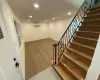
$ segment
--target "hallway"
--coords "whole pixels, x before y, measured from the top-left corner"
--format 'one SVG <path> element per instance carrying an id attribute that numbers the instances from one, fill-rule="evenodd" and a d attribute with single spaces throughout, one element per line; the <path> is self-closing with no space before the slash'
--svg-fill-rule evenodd
<path id="1" fill-rule="evenodd" d="M 25 58 L 25 70 L 26 80 L 27 80 L 34 76 L 45 69 L 51 66 L 51 63 L 50 63 L 52 59 L 52 52 L 53 54 L 52 50 L 52 46 L 55 42 L 56 44 L 56 42 L 50 39 L 44 39 L 42 40 L 35 41 L 29 42 L 28 41 L 25 45 L 25 51 L 26 49 L 25 53 L 26 51 Z"/>

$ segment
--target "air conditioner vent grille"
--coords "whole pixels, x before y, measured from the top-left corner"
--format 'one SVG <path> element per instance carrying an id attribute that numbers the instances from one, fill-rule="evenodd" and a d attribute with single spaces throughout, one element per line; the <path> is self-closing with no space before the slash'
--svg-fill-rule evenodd
<path id="1" fill-rule="evenodd" d="M 34 25 L 34 27 L 40 27 L 40 25 Z"/>

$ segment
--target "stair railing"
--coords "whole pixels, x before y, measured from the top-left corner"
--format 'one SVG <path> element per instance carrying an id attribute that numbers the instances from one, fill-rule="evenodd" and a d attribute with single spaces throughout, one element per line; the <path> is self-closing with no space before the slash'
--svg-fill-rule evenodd
<path id="1" fill-rule="evenodd" d="M 73 38 L 76 34 L 76 30 L 77 32 L 79 28 L 80 27 L 82 22 L 84 21 L 84 17 L 88 16 L 85 14 L 88 13 L 89 9 L 91 9 L 91 7 L 95 4 L 95 0 L 85 0 L 80 8 L 73 19 L 68 27 L 61 38 L 58 43 L 53 45 L 53 63 L 54 65 L 58 64 L 60 59 L 64 52 L 70 44 L 71 40 L 73 40 Z"/>

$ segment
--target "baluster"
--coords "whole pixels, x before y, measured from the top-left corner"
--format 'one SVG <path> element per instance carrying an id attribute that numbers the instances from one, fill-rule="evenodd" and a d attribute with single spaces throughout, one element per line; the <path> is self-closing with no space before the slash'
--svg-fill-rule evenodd
<path id="1" fill-rule="evenodd" d="M 60 42 L 60 56 L 62 52 L 62 39 Z"/>
<path id="2" fill-rule="evenodd" d="M 66 43 L 66 34 L 65 32 L 64 39 L 64 49 L 65 51 Z"/>
<path id="3" fill-rule="evenodd" d="M 71 26 L 70 31 L 70 36 L 71 34 L 70 39 L 72 36 L 72 30 L 73 26 L 71 24 L 70 28 Z"/>
<path id="4" fill-rule="evenodd" d="M 92 8 L 93 0 L 91 0 L 90 9 Z"/>
<path id="5" fill-rule="evenodd" d="M 57 56 L 57 52 L 56 51 L 57 45 L 55 44 L 52 46 L 54 47 L 54 51 L 53 56 L 54 54 L 53 60 L 54 58 L 54 64 L 58 63 L 56 62 Z"/>
<path id="6" fill-rule="evenodd" d="M 62 53 L 64 49 L 64 37 L 63 35 L 62 42 L 63 48 L 62 49 Z"/>
<path id="7" fill-rule="evenodd" d="M 58 57 L 57 60 L 59 57 L 59 43 L 58 45 L 57 52 L 58 50 L 57 55 L 58 53 Z"/>
<path id="8" fill-rule="evenodd" d="M 68 42 L 70 38 L 70 33 L 69 35 L 70 29 L 69 31 L 70 27 L 68 30 Z"/>
<path id="9" fill-rule="evenodd" d="M 55 56 L 54 45 L 53 46 L 53 64 L 55 64 L 54 61 L 55 60 Z"/>
<path id="10" fill-rule="evenodd" d="M 69 29 L 69 35 L 71 39 L 71 25 Z"/>
<path id="11" fill-rule="evenodd" d="M 67 38 L 66 40 L 67 36 L 67 32 L 66 31 L 65 38 L 65 50 L 66 48 L 66 44 Z"/>
<path id="12" fill-rule="evenodd" d="M 68 42 L 68 32 L 67 30 L 66 34 L 67 44 Z M 67 45 L 66 44 L 66 46 L 67 46 Z"/>

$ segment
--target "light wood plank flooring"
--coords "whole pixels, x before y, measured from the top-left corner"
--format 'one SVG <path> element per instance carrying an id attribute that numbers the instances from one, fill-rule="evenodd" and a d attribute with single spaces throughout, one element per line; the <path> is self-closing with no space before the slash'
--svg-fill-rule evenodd
<path id="1" fill-rule="evenodd" d="M 50 66 L 51 66 L 51 62 L 53 54 L 52 50 L 53 52 L 52 48 L 53 50 L 52 45 L 57 42 L 50 39 L 44 39 L 42 40 L 35 41 L 29 42 L 28 41 L 25 45 L 25 53 L 26 51 L 25 56 L 25 72 L 26 80 L 27 80 L 37 74 Z"/>

